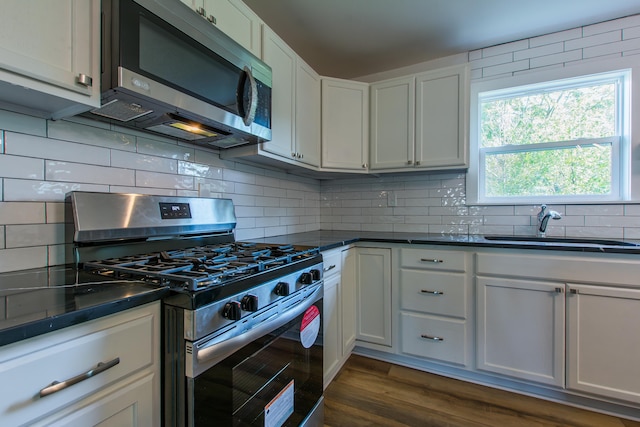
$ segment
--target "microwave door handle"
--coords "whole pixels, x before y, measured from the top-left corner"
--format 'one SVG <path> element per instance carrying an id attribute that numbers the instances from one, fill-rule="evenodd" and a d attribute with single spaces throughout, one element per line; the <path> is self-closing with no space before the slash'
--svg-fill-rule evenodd
<path id="1" fill-rule="evenodd" d="M 256 81 L 250 69 L 246 66 L 243 68 L 241 90 L 238 91 L 238 103 L 241 113 L 243 116 L 243 121 L 246 126 L 250 126 L 254 121 L 258 103 L 258 93 Z M 249 106 L 248 110 L 244 111 L 244 86 L 248 80 L 250 85 L 249 98 Z"/>

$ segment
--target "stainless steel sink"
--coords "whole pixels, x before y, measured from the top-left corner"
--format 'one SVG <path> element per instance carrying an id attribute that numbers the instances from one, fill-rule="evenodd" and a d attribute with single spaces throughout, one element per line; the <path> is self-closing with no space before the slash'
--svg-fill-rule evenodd
<path id="1" fill-rule="evenodd" d="M 545 237 L 521 236 L 509 236 L 487 235 L 483 237 L 490 241 L 520 242 L 524 243 L 531 242 L 554 243 L 573 244 L 584 244 L 606 246 L 624 246 L 633 247 L 640 246 L 640 243 L 636 243 L 620 240 L 600 239 L 578 238 L 567 238 Z"/>

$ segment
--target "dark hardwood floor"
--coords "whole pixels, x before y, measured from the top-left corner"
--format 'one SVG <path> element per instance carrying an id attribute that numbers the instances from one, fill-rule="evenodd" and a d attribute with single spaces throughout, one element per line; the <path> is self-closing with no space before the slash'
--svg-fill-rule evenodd
<path id="1" fill-rule="evenodd" d="M 539 427 L 558 426 L 593 427 L 640 427 L 640 423 L 571 407 L 534 398 L 439 376 L 359 356 L 353 354 L 325 392 L 325 427 L 383 426 L 488 427 L 534 426 Z"/>

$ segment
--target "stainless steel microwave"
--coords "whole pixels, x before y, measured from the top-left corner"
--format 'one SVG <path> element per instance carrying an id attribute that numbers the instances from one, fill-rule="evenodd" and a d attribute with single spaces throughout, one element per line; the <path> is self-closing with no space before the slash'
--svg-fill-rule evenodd
<path id="1" fill-rule="evenodd" d="M 102 0 L 103 25 L 102 32 L 102 105 L 88 114 L 94 118 L 199 144 L 222 148 L 267 141 L 271 139 L 271 101 L 272 79 L 271 68 L 257 58 L 179 0 Z"/>

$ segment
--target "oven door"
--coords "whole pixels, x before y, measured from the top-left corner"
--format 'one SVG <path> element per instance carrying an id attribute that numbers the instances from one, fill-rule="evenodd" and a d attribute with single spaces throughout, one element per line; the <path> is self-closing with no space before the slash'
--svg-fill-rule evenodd
<path id="1" fill-rule="evenodd" d="M 305 425 L 309 426 L 322 425 L 322 371 L 323 367 L 322 330 L 322 286 L 320 285 L 313 293 L 281 313 L 245 334 L 264 329 L 268 324 L 275 325 L 269 331 L 257 337 L 253 336 L 248 344 L 236 349 L 223 359 L 194 377 L 187 377 L 188 426 L 207 426 L 213 423 L 217 426 L 261 426 L 272 427 Z M 235 339 L 246 339 L 241 335 Z M 213 357 L 215 350 L 208 353 Z"/>

